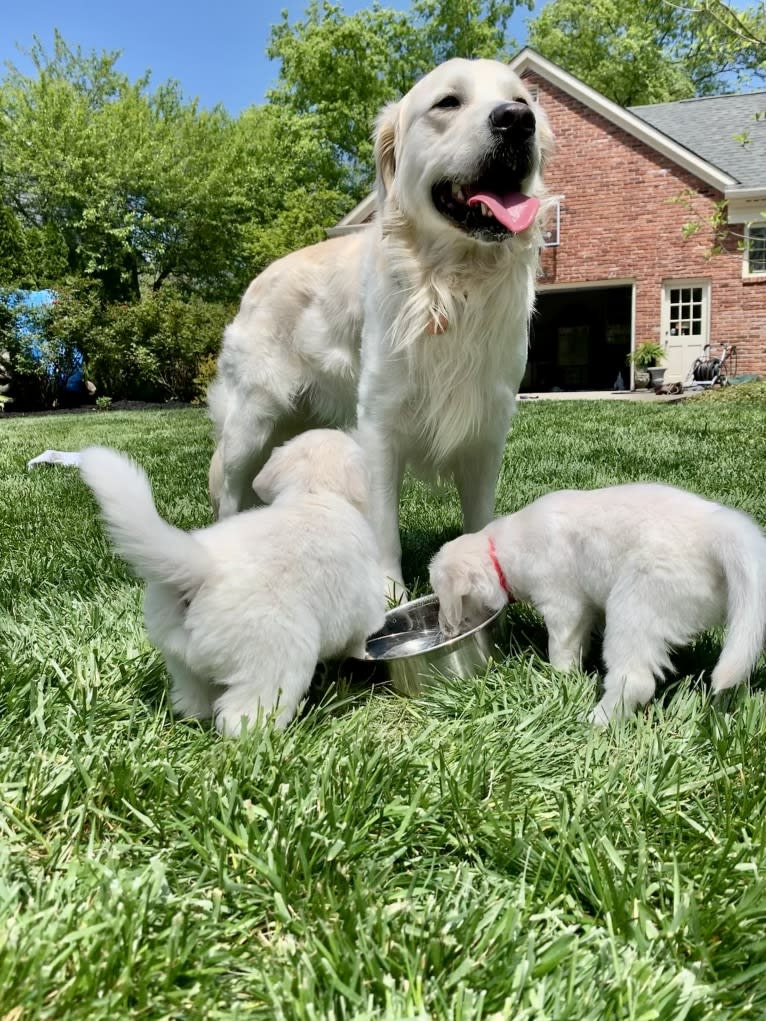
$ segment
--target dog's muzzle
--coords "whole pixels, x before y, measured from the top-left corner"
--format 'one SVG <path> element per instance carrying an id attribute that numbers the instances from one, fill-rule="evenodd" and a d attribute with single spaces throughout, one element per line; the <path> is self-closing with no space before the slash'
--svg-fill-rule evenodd
<path id="1" fill-rule="evenodd" d="M 441 180 L 432 187 L 432 200 L 437 211 L 459 229 L 482 241 L 502 241 L 529 228 L 534 221 L 540 206 L 540 200 L 521 191 L 521 182 L 531 174 L 534 168 L 536 123 L 534 113 L 525 103 L 507 102 L 496 105 L 489 114 L 489 126 L 492 142 L 489 155 L 483 160 L 475 178 L 467 180 Z"/>
<path id="2" fill-rule="evenodd" d="M 503 139 L 503 144 L 517 146 L 532 137 L 535 133 L 536 123 L 534 113 L 526 103 L 516 102 L 505 102 L 494 107 L 489 116 L 490 130 L 496 135 Z"/>

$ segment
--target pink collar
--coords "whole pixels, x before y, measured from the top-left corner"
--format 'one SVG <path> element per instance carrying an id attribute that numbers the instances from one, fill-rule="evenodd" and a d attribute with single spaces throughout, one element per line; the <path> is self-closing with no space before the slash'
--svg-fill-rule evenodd
<path id="1" fill-rule="evenodd" d="M 508 584 L 505 574 L 497 556 L 495 543 L 492 537 L 489 537 L 488 542 L 489 554 L 490 560 L 493 566 L 499 582 L 502 589 L 506 595 L 510 604 L 516 601 Z"/>

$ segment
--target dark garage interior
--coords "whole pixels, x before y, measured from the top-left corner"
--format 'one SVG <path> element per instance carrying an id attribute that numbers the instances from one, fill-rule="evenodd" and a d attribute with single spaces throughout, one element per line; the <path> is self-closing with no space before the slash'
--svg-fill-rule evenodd
<path id="1" fill-rule="evenodd" d="M 629 384 L 629 370 L 625 360 L 631 349 L 632 286 L 617 286 L 577 290 L 551 290 L 538 293 L 536 310 L 531 323 L 529 360 L 521 389 L 525 391 L 578 390 L 613 390 L 620 372 L 626 389 Z"/>

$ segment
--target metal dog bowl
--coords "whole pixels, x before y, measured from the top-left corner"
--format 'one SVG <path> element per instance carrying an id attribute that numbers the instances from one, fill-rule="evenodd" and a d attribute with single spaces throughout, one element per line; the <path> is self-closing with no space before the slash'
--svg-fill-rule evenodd
<path id="1" fill-rule="evenodd" d="M 387 613 L 385 627 L 367 639 L 365 661 L 380 664 L 385 670 L 395 689 L 407 695 L 418 695 L 438 676 L 465 678 L 474 676 L 485 668 L 490 659 L 499 660 L 507 655 L 507 620 L 505 606 L 476 627 L 452 639 L 445 638 L 439 629 L 438 620 L 439 603 L 436 595 L 429 595 L 392 609 Z"/>

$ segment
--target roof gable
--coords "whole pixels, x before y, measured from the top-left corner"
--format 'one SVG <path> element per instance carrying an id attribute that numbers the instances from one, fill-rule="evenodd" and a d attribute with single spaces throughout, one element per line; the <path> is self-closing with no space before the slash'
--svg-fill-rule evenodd
<path id="1" fill-rule="evenodd" d="M 526 71 L 532 71 L 630 134 L 669 158 L 704 182 L 723 192 L 739 183 L 735 177 L 711 163 L 675 140 L 630 110 L 620 106 L 530 48 L 525 48 L 510 63 L 511 68 L 521 75 Z"/>

